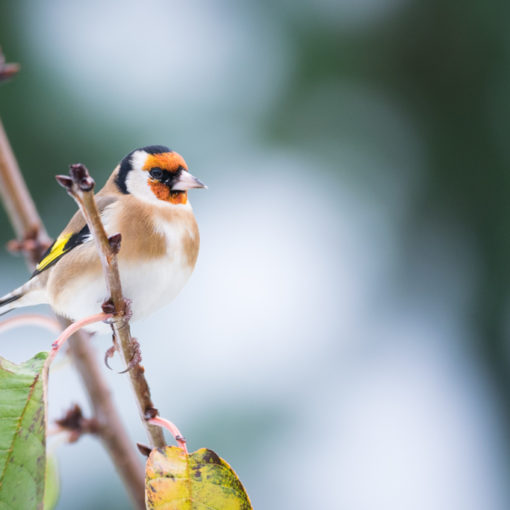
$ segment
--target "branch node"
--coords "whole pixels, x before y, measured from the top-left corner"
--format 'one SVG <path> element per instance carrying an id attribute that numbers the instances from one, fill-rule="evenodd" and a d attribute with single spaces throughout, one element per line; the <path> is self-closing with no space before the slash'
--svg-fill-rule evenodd
<path id="1" fill-rule="evenodd" d="M 136 443 L 137 447 L 141 454 L 147 457 L 149 457 L 150 454 L 152 450 L 151 449 L 151 448 L 147 446 L 140 443 Z"/>
<path id="2" fill-rule="evenodd" d="M 121 233 L 116 233 L 118 234 L 111 235 L 108 239 L 109 244 L 113 254 L 117 255 L 118 254 L 120 250 L 122 237 Z"/>
<path id="3" fill-rule="evenodd" d="M 113 314 L 116 312 L 114 303 L 113 302 L 112 298 L 110 298 L 104 302 L 103 303 L 101 307 L 102 307 L 102 310 L 104 313 Z"/>
<path id="4" fill-rule="evenodd" d="M 38 261 L 51 244 L 45 237 L 41 236 L 41 232 L 39 227 L 33 227 L 25 234 L 21 240 L 12 240 L 7 243 L 7 250 L 12 253 L 23 253 Z"/>
<path id="5" fill-rule="evenodd" d="M 63 187 L 69 192 L 73 191 L 72 190 L 73 184 L 73 180 L 71 177 L 64 175 L 57 175 L 55 177 L 58 183 Z"/>
<path id="6" fill-rule="evenodd" d="M 94 179 L 90 175 L 87 168 L 82 163 L 70 164 L 70 174 L 72 179 L 77 185 L 80 191 L 86 192 L 90 191 L 94 188 L 95 184 Z"/>
<path id="7" fill-rule="evenodd" d="M 99 422 L 94 418 L 89 419 L 85 418 L 79 405 L 75 404 L 66 412 L 63 418 L 54 421 L 60 428 L 69 432 L 69 442 L 72 443 L 77 441 L 84 433 L 97 434 L 100 429 Z"/>
<path id="8" fill-rule="evenodd" d="M 148 407 L 150 408 L 146 408 L 144 412 L 144 417 L 146 421 L 148 421 L 158 416 L 159 415 L 159 411 L 156 408 L 152 407 Z"/>

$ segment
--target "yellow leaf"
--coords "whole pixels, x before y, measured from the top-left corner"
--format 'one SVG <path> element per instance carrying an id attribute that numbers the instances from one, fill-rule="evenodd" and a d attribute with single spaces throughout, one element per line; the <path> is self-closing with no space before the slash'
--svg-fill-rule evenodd
<path id="1" fill-rule="evenodd" d="M 188 454 L 178 447 L 170 446 L 152 450 L 146 465 L 146 504 L 148 510 L 252 510 L 251 503 L 242 484 L 230 465 L 212 451 L 204 448 L 198 450 L 192 454 Z"/>

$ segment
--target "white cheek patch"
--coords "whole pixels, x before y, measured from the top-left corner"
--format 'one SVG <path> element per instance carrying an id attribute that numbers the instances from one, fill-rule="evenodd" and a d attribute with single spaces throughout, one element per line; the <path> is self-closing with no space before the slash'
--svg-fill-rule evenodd
<path id="1" fill-rule="evenodd" d="M 149 185 L 149 172 L 142 170 L 146 160 L 147 156 L 143 151 L 136 151 L 131 157 L 132 170 L 127 174 L 126 185 L 128 192 L 134 196 L 150 203 L 160 204 L 161 201 L 155 196 Z"/>

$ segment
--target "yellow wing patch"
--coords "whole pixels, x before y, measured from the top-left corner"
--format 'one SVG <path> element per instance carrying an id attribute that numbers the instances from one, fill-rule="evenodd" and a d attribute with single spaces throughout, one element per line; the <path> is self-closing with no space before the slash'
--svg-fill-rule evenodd
<path id="1" fill-rule="evenodd" d="M 37 272 L 41 272 L 43 270 L 54 261 L 59 257 L 64 254 L 64 249 L 67 243 L 72 235 L 72 233 L 68 233 L 60 236 L 54 243 L 51 248 L 48 254 L 37 264 L 36 269 Z"/>

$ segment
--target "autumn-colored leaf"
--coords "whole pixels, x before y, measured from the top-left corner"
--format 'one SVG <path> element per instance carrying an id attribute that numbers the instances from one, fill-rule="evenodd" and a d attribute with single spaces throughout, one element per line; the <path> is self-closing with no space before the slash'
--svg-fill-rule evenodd
<path id="1" fill-rule="evenodd" d="M 48 353 L 40 353 L 28 361 L 18 365 L 0 357 L 0 510 L 16 508 L 26 510 L 42 508 L 44 495 L 46 463 L 45 438 L 45 429 L 46 425 L 44 395 L 43 368 Z"/>
<path id="2" fill-rule="evenodd" d="M 242 484 L 230 465 L 212 451 L 204 448 L 198 450 L 192 454 L 188 454 L 178 447 L 169 446 L 152 450 L 146 464 L 146 504 L 148 510 L 253 510 L 249 498 Z"/>

